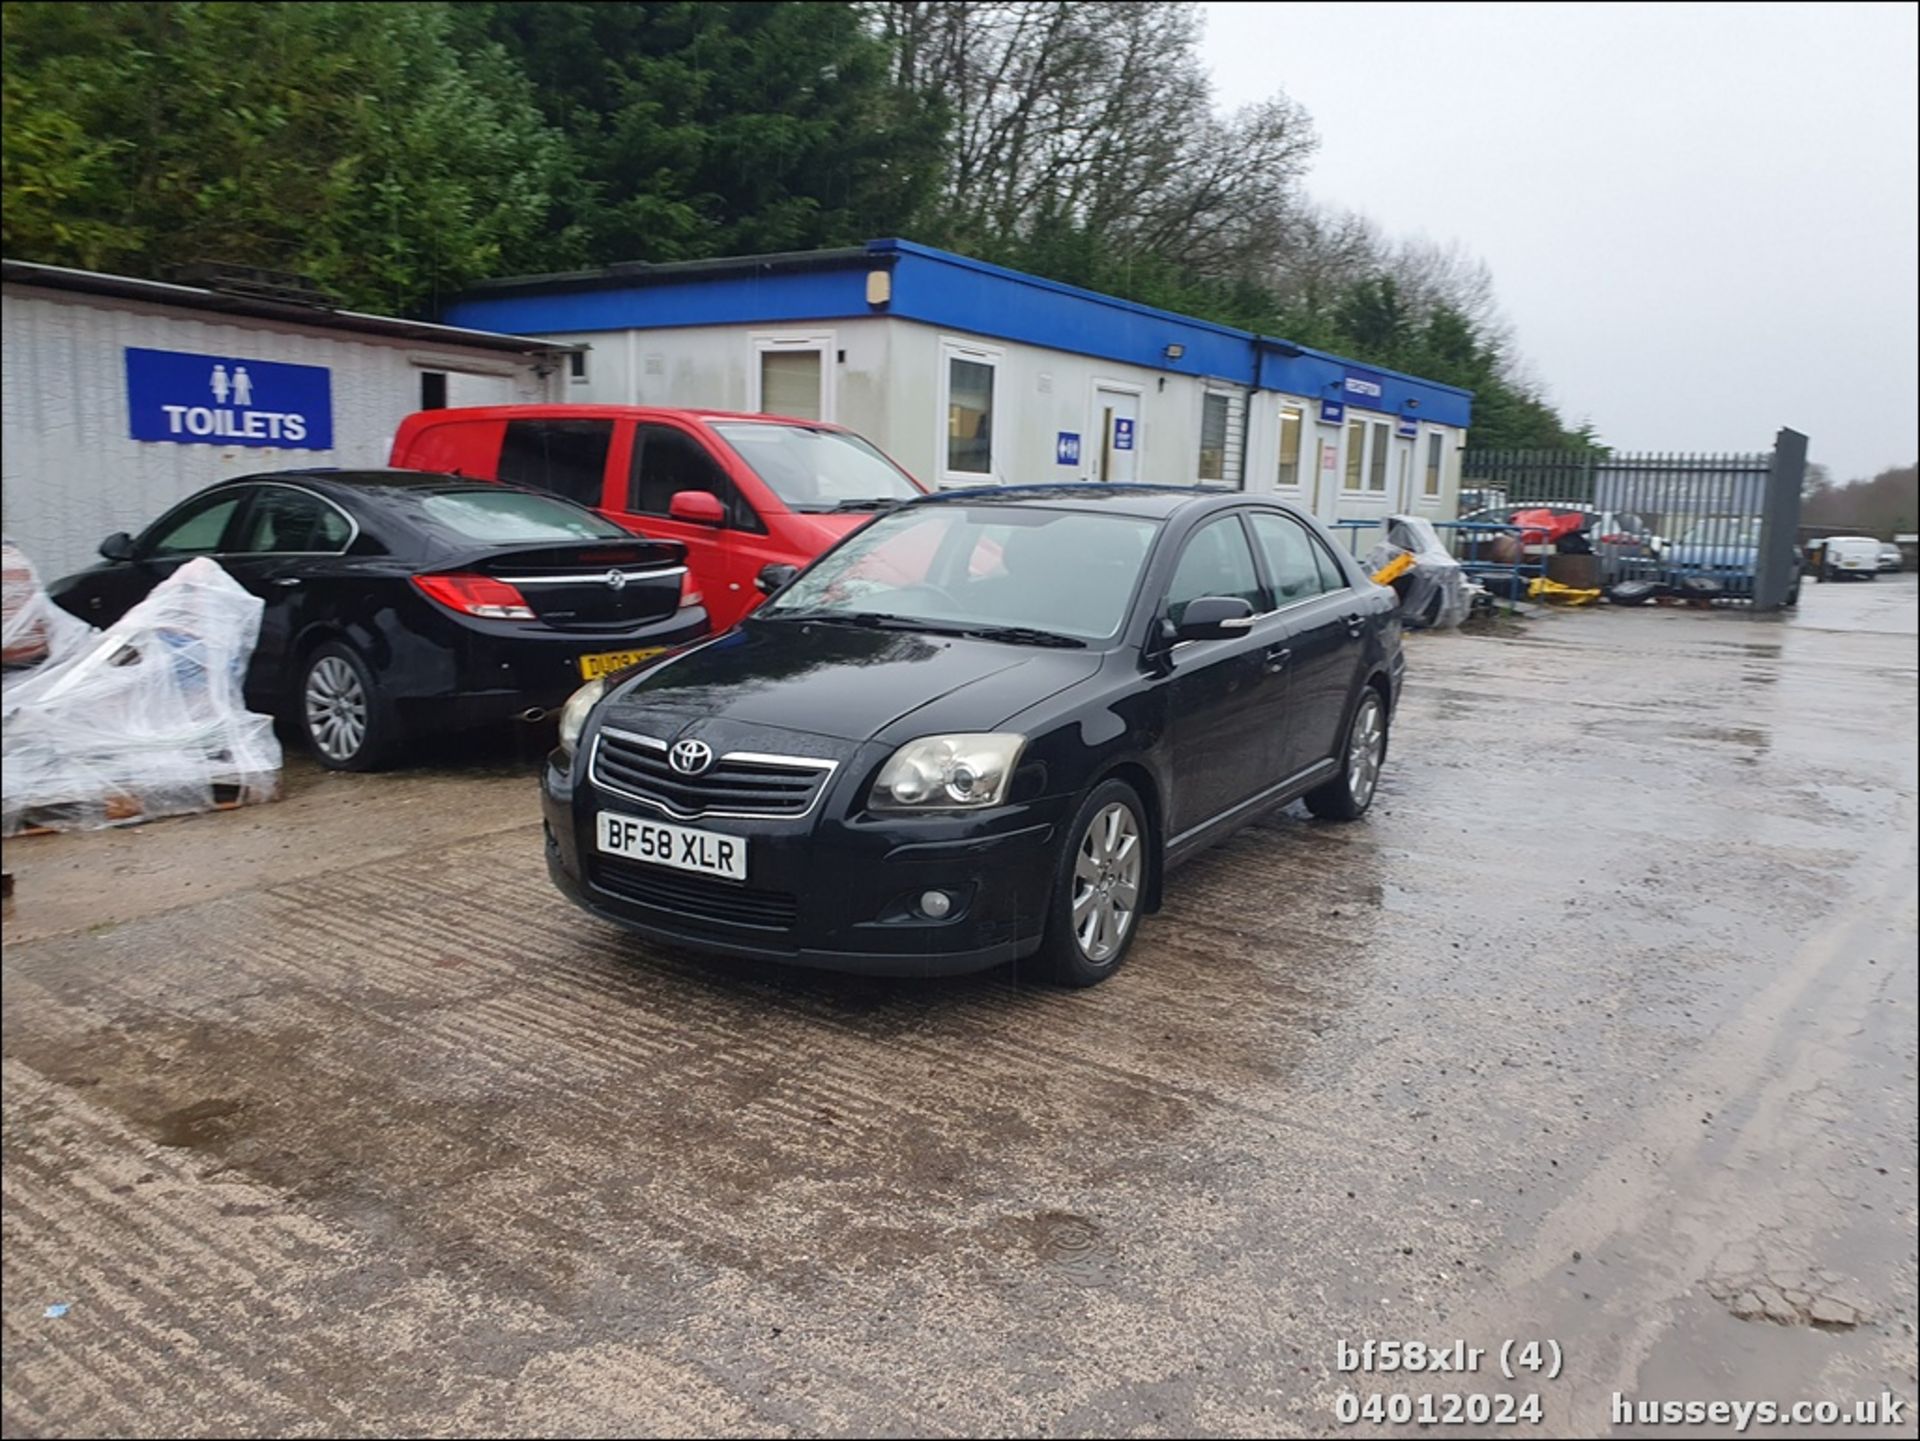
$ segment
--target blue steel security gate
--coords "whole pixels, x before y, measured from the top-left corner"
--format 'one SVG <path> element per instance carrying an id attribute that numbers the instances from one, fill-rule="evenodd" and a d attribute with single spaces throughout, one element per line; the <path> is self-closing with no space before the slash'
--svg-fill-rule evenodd
<path id="1" fill-rule="evenodd" d="M 1460 485 L 1462 519 L 1510 520 L 1513 513 L 1533 507 L 1582 506 L 1602 513 L 1587 533 L 1605 586 L 1641 579 L 1683 594 L 1749 604 L 1757 610 L 1775 610 L 1797 596 L 1798 562 L 1795 547 L 1807 442 L 1805 435 L 1782 429 L 1771 452 L 1748 454 L 1604 454 L 1596 452 L 1466 450 Z M 1478 533 L 1463 527 L 1453 534 L 1472 544 Z"/>

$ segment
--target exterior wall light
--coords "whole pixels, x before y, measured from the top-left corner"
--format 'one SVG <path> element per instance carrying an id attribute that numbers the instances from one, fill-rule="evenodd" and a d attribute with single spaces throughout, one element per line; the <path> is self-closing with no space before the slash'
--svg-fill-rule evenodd
<path id="1" fill-rule="evenodd" d="M 1182 358 L 1185 353 L 1184 345 L 1177 343 L 1171 343 L 1165 346 L 1163 354 L 1168 361 L 1176 361 Z"/>

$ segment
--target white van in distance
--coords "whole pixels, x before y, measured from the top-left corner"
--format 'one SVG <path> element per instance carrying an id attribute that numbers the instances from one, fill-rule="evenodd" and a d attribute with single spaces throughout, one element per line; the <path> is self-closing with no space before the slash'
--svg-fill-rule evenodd
<path id="1" fill-rule="evenodd" d="M 1825 544 L 1825 556 L 1822 568 L 1822 579 L 1859 578 L 1874 580 L 1879 572 L 1881 543 L 1875 538 L 1852 536 L 1829 537 Z"/>

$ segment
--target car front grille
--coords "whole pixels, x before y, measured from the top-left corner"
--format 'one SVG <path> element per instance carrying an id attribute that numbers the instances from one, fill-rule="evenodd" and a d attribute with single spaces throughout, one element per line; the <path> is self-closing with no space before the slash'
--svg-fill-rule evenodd
<path id="1" fill-rule="evenodd" d="M 717 816 L 801 817 L 809 813 L 838 763 L 828 760 L 738 752 L 721 755 L 699 775 L 684 775 L 671 767 L 667 741 L 609 728 L 596 737 L 590 773 L 595 784 L 606 790 L 647 802 L 671 816 L 683 819 Z"/>
<path id="2" fill-rule="evenodd" d="M 600 889 L 631 903 L 701 925 L 783 932 L 791 930 L 797 915 L 797 899 L 791 894 L 750 889 L 736 884 L 597 856 L 593 861 L 594 880 Z"/>

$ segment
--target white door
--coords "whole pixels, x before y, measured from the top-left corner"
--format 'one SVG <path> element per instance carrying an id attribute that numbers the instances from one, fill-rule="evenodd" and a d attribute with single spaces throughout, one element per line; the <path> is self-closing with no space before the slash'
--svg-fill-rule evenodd
<path id="1" fill-rule="evenodd" d="M 1092 444 L 1088 467 L 1090 479 L 1103 482 L 1127 483 L 1137 479 L 1140 438 L 1138 392 L 1104 386 L 1095 386 L 1092 423 L 1089 428 Z"/>

